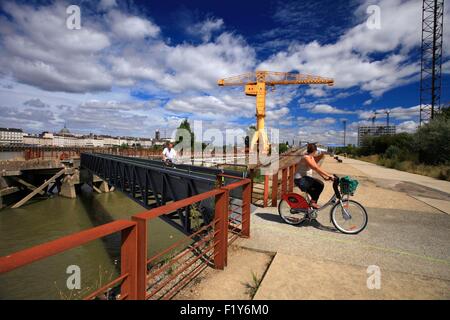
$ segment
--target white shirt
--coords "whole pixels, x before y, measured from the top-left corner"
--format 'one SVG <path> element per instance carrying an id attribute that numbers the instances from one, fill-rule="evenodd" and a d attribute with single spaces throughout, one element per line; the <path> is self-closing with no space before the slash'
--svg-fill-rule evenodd
<path id="1" fill-rule="evenodd" d="M 172 161 L 174 160 L 176 156 L 176 152 L 174 148 L 173 148 L 169 150 L 168 148 L 164 148 L 163 153 L 164 156 L 168 159 Z"/>
<path id="2" fill-rule="evenodd" d="M 294 177 L 294 179 L 299 179 L 304 176 L 308 176 L 312 177 L 312 175 L 313 173 L 311 168 L 307 165 L 305 160 L 303 159 L 299 162 L 298 169 Z M 306 156 L 310 157 L 309 155 L 305 155 L 302 157 L 306 157 Z"/>

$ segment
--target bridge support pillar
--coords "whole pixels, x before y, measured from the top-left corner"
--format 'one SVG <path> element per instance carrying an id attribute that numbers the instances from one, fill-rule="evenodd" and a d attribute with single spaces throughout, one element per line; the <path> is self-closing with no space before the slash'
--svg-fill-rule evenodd
<path id="1" fill-rule="evenodd" d="M 106 193 L 111 191 L 107 182 L 105 181 L 103 181 L 100 186 L 100 188 L 99 188 L 102 193 Z"/>
<path id="2" fill-rule="evenodd" d="M 76 198 L 76 194 L 75 183 L 76 176 L 75 174 L 73 175 L 67 175 L 63 180 L 61 187 L 60 195 L 67 198 Z M 78 179 L 79 181 L 79 176 Z"/>

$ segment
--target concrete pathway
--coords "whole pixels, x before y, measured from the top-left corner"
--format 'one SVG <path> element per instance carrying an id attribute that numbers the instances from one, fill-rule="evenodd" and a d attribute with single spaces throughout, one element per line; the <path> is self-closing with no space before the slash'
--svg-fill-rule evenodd
<path id="1" fill-rule="evenodd" d="M 254 299 L 259 300 L 272 300 L 299 299 L 303 300 L 314 299 L 450 299 L 450 281 L 443 281 L 438 279 L 385 270 L 380 272 L 379 282 L 374 278 L 376 270 L 354 265 L 338 263 L 325 260 L 318 260 L 278 253 L 275 257 Z"/>
<path id="2" fill-rule="evenodd" d="M 300 226 L 290 226 L 283 222 L 278 214 L 277 208 L 258 208 L 252 213 L 251 238 L 240 240 L 239 244 L 245 248 L 277 253 L 267 272 L 254 299 L 450 299 L 450 215 L 443 213 L 450 191 L 450 183 L 416 175 L 347 159 L 341 164 L 328 157 L 324 162 L 323 167 L 330 172 L 357 177 L 360 183 L 354 199 L 362 203 L 368 211 L 369 221 L 367 229 L 357 235 L 345 235 L 336 231 L 330 221 L 328 210 L 321 212 L 317 222 Z M 379 267 L 381 274 L 381 289 L 371 289 L 367 288 L 367 268 L 372 265 Z M 327 183 L 319 204 L 325 202 L 332 194 L 331 184 Z M 421 194 L 423 198 L 414 198 L 411 194 Z"/>

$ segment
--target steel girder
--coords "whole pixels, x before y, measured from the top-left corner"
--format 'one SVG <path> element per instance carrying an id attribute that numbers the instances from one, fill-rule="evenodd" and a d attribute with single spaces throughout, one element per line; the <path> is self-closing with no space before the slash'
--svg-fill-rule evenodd
<path id="1" fill-rule="evenodd" d="M 159 161 L 103 154 L 82 153 L 80 167 L 87 169 L 127 195 L 145 208 L 149 209 L 166 204 L 171 201 L 178 201 L 200 193 L 208 191 L 216 187 L 218 174 L 223 173 L 228 175 L 222 182 L 225 185 L 234 182 L 241 177 L 242 173 L 234 171 L 186 165 L 178 165 L 174 168 L 166 167 Z M 190 206 L 162 218 L 167 222 L 174 226 L 186 234 L 191 234 L 190 217 Z M 204 222 L 209 223 L 214 215 L 214 198 L 202 201 L 200 210 Z M 241 190 L 233 190 L 232 194 L 233 198 L 242 198 Z"/>

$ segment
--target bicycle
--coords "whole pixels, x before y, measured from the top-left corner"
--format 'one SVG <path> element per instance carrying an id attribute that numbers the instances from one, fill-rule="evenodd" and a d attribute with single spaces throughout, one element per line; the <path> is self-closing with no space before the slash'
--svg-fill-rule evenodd
<path id="1" fill-rule="evenodd" d="M 174 165 L 174 162 L 170 159 L 164 159 L 166 160 L 162 160 L 163 164 L 163 166 L 172 168 L 176 167 Z"/>
<path id="2" fill-rule="evenodd" d="M 310 204 L 311 199 L 307 192 L 305 197 L 297 193 L 292 192 L 282 195 L 281 200 L 278 206 L 278 211 L 281 218 L 287 223 L 293 225 L 299 225 L 307 221 L 311 221 L 316 219 L 320 211 L 331 205 L 333 205 L 330 211 L 330 220 L 337 230 L 345 234 L 357 234 L 366 228 L 368 221 L 368 216 L 366 210 L 361 204 L 356 201 L 348 199 L 352 193 L 342 193 L 340 189 L 340 178 L 334 174 L 333 188 L 334 194 L 330 200 L 318 209 L 312 208 Z"/>

